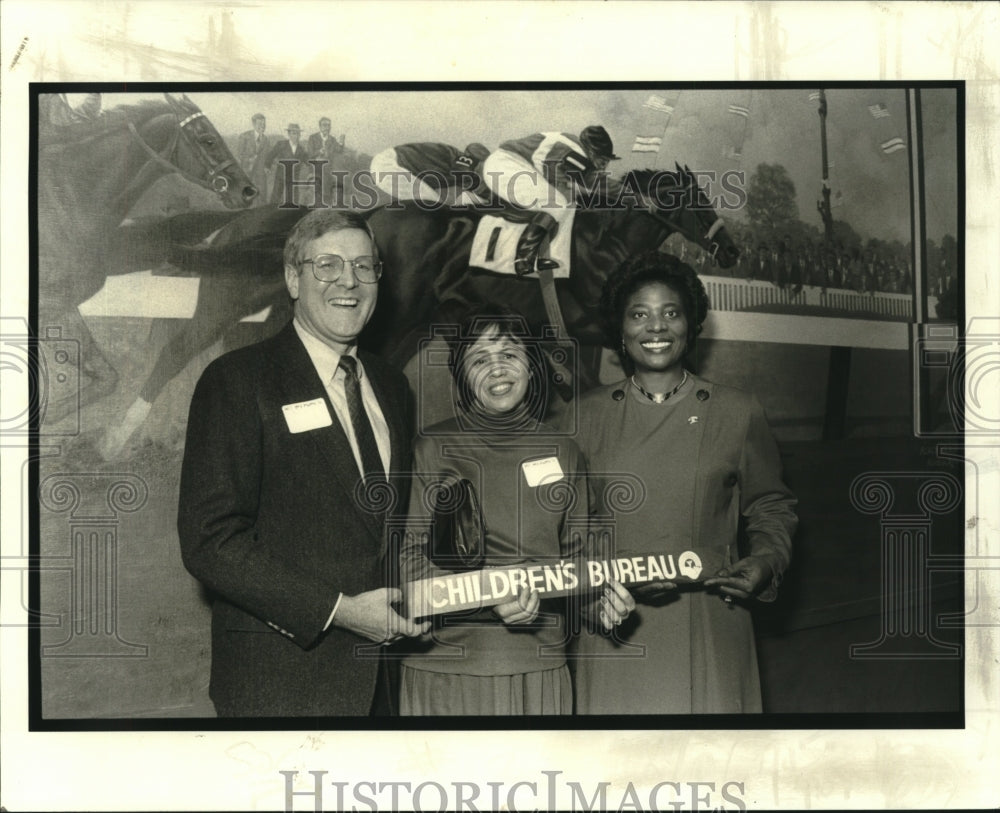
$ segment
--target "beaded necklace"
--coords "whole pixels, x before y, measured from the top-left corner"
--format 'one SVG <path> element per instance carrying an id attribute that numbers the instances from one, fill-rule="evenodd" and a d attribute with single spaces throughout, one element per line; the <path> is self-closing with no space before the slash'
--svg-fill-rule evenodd
<path id="1" fill-rule="evenodd" d="M 645 390 L 637 381 L 635 375 L 631 375 L 631 382 L 648 400 L 654 403 L 661 404 L 668 400 L 679 391 L 686 382 L 688 377 L 688 373 L 685 369 L 681 380 L 669 393 L 651 393 Z"/>

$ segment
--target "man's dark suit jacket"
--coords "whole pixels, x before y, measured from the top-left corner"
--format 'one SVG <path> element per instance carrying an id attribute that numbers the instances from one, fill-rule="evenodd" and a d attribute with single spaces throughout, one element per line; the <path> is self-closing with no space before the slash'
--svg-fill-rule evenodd
<path id="1" fill-rule="evenodd" d="M 322 134 L 318 132 L 310 135 L 308 141 L 308 155 L 312 158 L 324 157 L 330 159 L 335 155 L 343 152 L 343 146 L 338 139 L 331 134 L 328 138 L 326 154 L 321 156 L 323 145 Z"/>
<path id="2" fill-rule="evenodd" d="M 322 632 L 338 594 L 353 595 L 388 585 L 387 564 L 395 558 L 386 554 L 385 517 L 359 505 L 356 495 L 359 473 L 349 442 L 303 344 L 290 323 L 274 338 L 224 355 L 206 367 L 192 398 L 180 487 L 178 526 L 184 565 L 213 593 L 211 695 L 220 716 L 368 715 L 378 672 L 378 647 L 336 625 Z M 360 357 L 387 422 L 391 446 L 390 484 L 400 489 L 399 510 L 405 511 L 408 486 L 403 480 L 411 462 L 411 395 L 404 375 L 364 352 Z M 333 421 L 330 426 L 292 434 L 281 407 L 322 398 Z"/>
<path id="3" fill-rule="evenodd" d="M 265 202 L 268 194 L 266 160 L 270 151 L 270 137 L 262 133 L 259 146 L 256 140 L 256 130 L 250 130 L 242 133 L 239 137 L 237 154 L 242 167 L 258 190 L 258 196 L 254 205 L 260 205 Z"/>
<path id="4" fill-rule="evenodd" d="M 306 146 L 300 141 L 293 151 L 290 141 L 284 139 L 279 141 L 273 146 L 266 159 L 266 164 L 273 172 L 273 180 L 271 198 L 271 203 L 281 203 L 285 201 L 286 170 L 277 162 L 284 159 L 295 159 L 299 162 L 294 165 L 291 179 L 300 180 L 308 178 L 312 170 L 311 164 L 306 163 L 309 157 Z"/>

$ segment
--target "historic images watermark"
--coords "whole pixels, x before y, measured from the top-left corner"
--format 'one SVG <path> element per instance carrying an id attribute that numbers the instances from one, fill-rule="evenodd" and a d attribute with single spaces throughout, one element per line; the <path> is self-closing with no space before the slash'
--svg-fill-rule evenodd
<path id="1" fill-rule="evenodd" d="M 327 159 L 313 159 L 305 162 L 312 167 L 311 177 L 296 177 L 296 159 L 281 159 L 277 163 L 283 176 L 283 197 L 277 208 L 324 207 L 367 210 L 379 205 L 383 193 L 392 198 L 385 208 L 394 209 L 403 208 L 403 201 L 411 201 L 421 210 L 434 211 L 451 206 L 465 194 L 476 201 L 477 211 L 503 211 L 509 208 L 531 210 L 565 208 L 556 187 L 539 178 L 538 173 L 526 169 L 507 175 L 492 171 L 480 173 L 466 169 L 454 169 L 447 173 L 432 169 L 418 173 L 362 170 L 355 172 L 327 169 Z M 721 172 L 683 168 L 677 171 L 661 170 L 628 173 L 620 181 L 602 173 L 592 180 L 579 177 L 573 185 L 578 205 L 595 210 L 623 210 L 631 208 L 646 208 L 670 211 L 680 208 L 731 211 L 742 209 L 747 203 L 746 172 L 734 169 Z M 428 199 L 427 189 L 437 190 L 438 196 Z"/>
<path id="2" fill-rule="evenodd" d="M 0 438 L 28 438 L 44 421 L 49 403 L 65 401 L 72 405 L 65 419 L 56 426 L 46 428 L 45 433 L 48 438 L 77 436 L 80 432 L 81 348 L 78 340 L 64 335 L 62 326 L 47 325 L 42 336 L 32 334 L 25 319 L 4 317 L 0 322 L 0 364 L 11 385 L 15 376 L 22 377 L 26 388 L 27 399 L 20 403 L 13 399 L 5 399 L 3 411 L 0 415 Z"/>
<path id="3" fill-rule="evenodd" d="M 60 642 L 41 646 L 40 657 L 51 658 L 147 657 L 148 645 L 126 641 L 119 635 L 119 533 L 122 515 L 138 512 L 146 505 L 149 489 L 142 477 L 129 472 L 59 471 L 42 478 L 35 493 L 28 493 L 29 482 L 21 483 L 25 503 L 36 501 L 43 517 L 65 517 L 65 534 L 53 534 L 44 550 L 33 552 L 22 547 L 22 556 L 4 556 L 2 570 L 11 576 L 9 586 L 20 593 L 19 608 L 29 610 L 25 624 L 0 617 L 0 625 L 62 629 L 65 638 Z M 0 432 L 5 448 L 21 448 L 31 439 L 36 440 L 35 460 L 58 456 L 65 441 L 81 433 L 80 389 L 82 364 L 79 341 L 65 337 L 61 326 L 46 326 L 43 336 L 34 336 L 22 319 L 4 319 L 0 333 L 0 354 L 5 372 L 25 377 L 27 399 L 23 404 L 7 401 L 15 407 L 0 417 Z M 34 569 L 50 578 L 60 574 L 68 585 L 64 612 L 52 613 L 53 608 L 34 606 L 27 593 L 25 576 Z M 67 401 L 72 408 L 57 425 L 42 428 L 50 402 Z M 53 520 L 53 528 L 63 524 Z"/>
<path id="4" fill-rule="evenodd" d="M 876 640 L 856 642 L 851 648 L 852 659 L 960 659 L 963 646 L 939 641 L 935 628 L 955 626 L 961 619 L 936 619 L 925 590 L 934 574 L 972 570 L 978 585 L 982 570 L 996 570 L 996 560 L 978 556 L 942 556 L 932 553 L 932 516 L 956 510 L 963 492 L 962 485 L 946 472 L 868 472 L 855 478 L 850 496 L 854 510 L 878 516 L 882 550 L 882 628 Z M 67 637 L 63 642 L 43 647 L 43 657 L 142 657 L 148 653 L 144 645 L 122 640 L 118 632 L 117 559 L 119 514 L 135 512 L 146 503 L 146 485 L 141 479 L 127 473 L 63 472 L 42 479 L 37 498 L 44 513 L 65 515 L 70 548 L 67 554 L 40 556 L 35 567 L 46 572 L 57 571 L 69 574 L 71 591 L 68 616 L 64 620 Z M 988 413 L 981 390 L 995 364 L 1000 334 L 989 320 L 973 320 L 964 338 L 953 336 L 950 342 L 921 342 L 914 349 L 917 365 L 948 370 L 947 403 L 953 426 L 952 434 L 928 433 L 945 443 L 962 438 L 985 440 L 994 436 L 997 418 Z M 30 377 L 30 398 L 25 410 L 3 415 L 2 433 L 8 440 L 29 434 L 32 425 L 44 419 L 46 405 L 55 395 L 78 391 L 80 362 L 77 342 L 63 338 L 58 328 L 48 330 L 44 338 L 31 337 L 25 327 L 7 322 L 3 337 L 3 353 L 8 365 Z M 79 433 L 79 412 L 45 437 L 49 441 Z M 900 512 L 903 492 L 916 494 L 919 512 Z M 5 562 L 3 570 L 27 574 L 30 559 Z M 28 626 L 53 626 L 37 608 L 33 608 Z M 975 613 L 964 621 L 976 624 Z M 429 355 L 431 365 L 443 361 Z M 372 510 L 386 510 L 381 504 L 371 506 Z"/>
<path id="5" fill-rule="evenodd" d="M 687 781 L 667 780 L 637 787 L 631 780 L 623 786 L 607 781 L 578 782 L 562 778 L 563 771 L 542 769 L 540 778 L 513 782 L 500 781 L 474 782 L 469 781 L 435 782 L 341 780 L 330 778 L 327 770 L 309 770 L 306 777 L 295 770 L 279 770 L 284 780 L 285 811 L 364 810 L 465 811 L 496 810 L 520 811 L 549 810 L 594 811 L 609 810 L 660 811 L 664 810 L 721 811 L 746 811 L 746 783 L 742 781 Z"/>
<path id="6" fill-rule="evenodd" d="M 979 597 L 983 572 L 1000 570 L 998 558 L 982 555 L 978 534 L 978 471 L 970 494 L 955 476 L 945 471 L 871 471 L 856 476 L 849 494 L 852 507 L 860 513 L 877 516 L 880 531 L 881 601 L 881 627 L 877 639 L 851 644 L 851 659 L 888 660 L 958 659 L 964 655 L 963 644 L 940 640 L 936 632 L 965 625 L 991 626 L 978 599 L 969 611 L 937 615 L 930 598 L 933 577 L 945 574 L 969 573 L 973 579 L 972 595 Z M 940 389 L 947 421 L 921 428 L 921 436 L 938 441 L 935 451 L 937 459 L 969 462 L 968 447 L 995 447 L 1000 416 L 992 414 L 988 393 L 1000 360 L 1000 319 L 972 318 L 963 337 L 953 325 L 932 326 L 929 334 L 914 343 L 914 366 L 918 376 L 937 371 L 943 376 Z M 933 541 L 934 518 L 959 510 L 964 498 L 969 519 L 965 529 L 976 538 L 963 555 L 935 553 Z"/>

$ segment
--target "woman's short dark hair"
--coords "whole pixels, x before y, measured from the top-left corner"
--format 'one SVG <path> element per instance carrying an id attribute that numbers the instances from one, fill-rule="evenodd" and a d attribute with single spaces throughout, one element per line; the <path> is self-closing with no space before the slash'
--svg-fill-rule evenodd
<path id="1" fill-rule="evenodd" d="M 495 338 L 505 338 L 515 342 L 523 347 L 530 375 L 529 383 L 524 402 L 530 416 L 536 420 L 541 420 L 547 408 L 549 393 L 547 384 L 546 363 L 525 317 L 517 310 L 505 305 L 493 303 L 484 303 L 471 310 L 459 325 L 457 335 L 449 338 L 449 368 L 456 386 L 458 403 L 466 411 L 475 404 L 476 399 L 463 368 L 465 357 L 479 338 L 495 333 Z"/>
<path id="2" fill-rule="evenodd" d="M 645 285 L 652 283 L 666 284 L 680 296 L 688 326 L 685 354 L 692 352 L 709 308 L 708 296 L 702 283 L 694 269 L 672 255 L 657 251 L 652 251 L 626 259 L 606 280 L 600 302 L 600 312 L 603 325 L 606 346 L 617 352 L 627 373 L 632 373 L 632 362 L 624 351 L 622 327 L 626 303 L 635 292 Z"/>

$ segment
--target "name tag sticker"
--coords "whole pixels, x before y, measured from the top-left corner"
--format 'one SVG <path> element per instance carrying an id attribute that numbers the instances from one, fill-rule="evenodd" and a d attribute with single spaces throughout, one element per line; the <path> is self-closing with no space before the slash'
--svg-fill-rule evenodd
<path id="1" fill-rule="evenodd" d="M 283 405 L 282 408 L 286 422 L 291 433 L 300 433 L 320 428 L 329 427 L 332 423 L 332 418 L 323 398 L 318 398 L 309 401 Z"/>
<path id="2" fill-rule="evenodd" d="M 556 456 L 542 459 L 527 461 L 521 464 L 528 485 L 532 488 L 559 481 L 565 476 Z"/>

